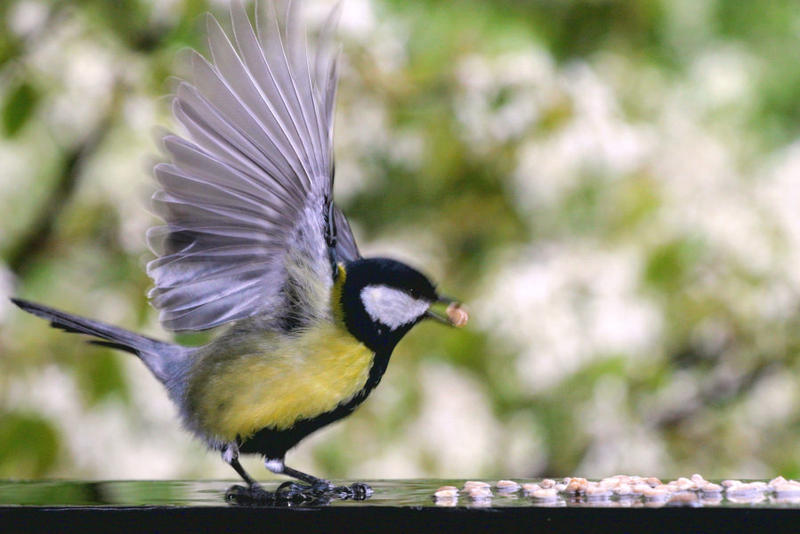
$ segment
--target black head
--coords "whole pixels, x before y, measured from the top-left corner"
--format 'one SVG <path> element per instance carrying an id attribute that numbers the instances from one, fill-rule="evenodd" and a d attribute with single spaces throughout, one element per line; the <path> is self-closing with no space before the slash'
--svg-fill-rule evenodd
<path id="1" fill-rule="evenodd" d="M 341 301 L 345 323 L 351 333 L 371 349 L 377 352 L 391 351 L 399 340 L 416 324 L 427 316 L 429 307 L 440 299 L 435 287 L 427 277 L 404 263 L 385 258 L 358 259 L 345 265 L 346 276 L 342 292 Z"/>

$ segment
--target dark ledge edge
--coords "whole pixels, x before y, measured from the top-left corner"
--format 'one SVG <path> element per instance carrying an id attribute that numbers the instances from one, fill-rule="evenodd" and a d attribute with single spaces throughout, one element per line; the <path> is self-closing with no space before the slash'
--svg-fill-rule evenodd
<path id="1" fill-rule="evenodd" d="M 721 508 L 575 508 L 464 508 L 356 506 L 294 508 L 213 506 L 209 507 L 64 507 L 42 506 L 0 506 L 0 532 L 84 532 L 91 531 L 136 532 L 285 532 L 289 531 L 318 532 L 421 532 L 428 531 L 451 532 L 499 532 L 503 529 L 547 530 L 557 532 L 580 528 L 592 532 L 701 532 L 795 532 L 800 531 L 800 509 L 750 508 L 725 507 Z"/>

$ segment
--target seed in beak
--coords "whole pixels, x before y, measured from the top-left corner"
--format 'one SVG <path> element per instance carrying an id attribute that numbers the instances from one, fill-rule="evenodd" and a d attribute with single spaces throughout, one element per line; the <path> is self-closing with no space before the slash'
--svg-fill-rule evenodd
<path id="1" fill-rule="evenodd" d="M 446 310 L 447 315 L 452 325 L 458 327 L 462 327 L 468 322 L 469 318 L 468 312 L 463 308 L 461 304 L 457 302 L 452 302 L 454 303 L 449 304 Z"/>

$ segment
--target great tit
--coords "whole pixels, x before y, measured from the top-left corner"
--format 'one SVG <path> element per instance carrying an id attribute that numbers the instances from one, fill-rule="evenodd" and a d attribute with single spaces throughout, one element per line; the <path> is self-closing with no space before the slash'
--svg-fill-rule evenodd
<path id="1" fill-rule="evenodd" d="M 221 454 L 249 486 L 236 490 L 243 494 L 265 493 L 237 461 L 241 453 L 262 454 L 268 469 L 306 483 L 283 483 L 284 493 L 302 497 L 336 491 L 340 495 L 364 498 L 370 491 L 364 484 L 334 489 L 329 482 L 291 468 L 284 463 L 285 453 L 313 431 L 351 414 L 380 382 L 396 344 L 415 325 L 427 317 L 460 327 L 468 317 L 458 302 L 441 295 L 429 278 L 405 264 L 388 258 L 361 258 L 346 217 L 333 202 L 333 114 L 338 75 L 338 49 L 332 38 L 340 8 L 334 8 L 320 33 L 314 55 L 308 52 L 296 2 L 266 3 L 256 8 L 255 30 L 242 4 L 233 0 L 230 10 L 233 31 L 230 37 L 210 14 L 207 23 L 211 61 L 192 53 L 193 83 L 180 82 L 171 107 L 186 135 L 165 135 L 162 143 L 170 161 L 156 165 L 153 172 L 160 187 L 153 196 L 154 209 L 166 224 L 149 229 L 148 242 L 157 257 L 146 266 L 155 284 L 149 295 L 164 327 L 173 331 L 199 331 L 226 326 L 208 345 L 189 347 L 163 342 L 96 321 L 23 300 L 12 299 L 21 309 L 50 321 L 53 327 L 94 337 L 91 342 L 136 354 L 163 385 L 178 409 L 184 426 Z M 448 305 L 446 316 L 431 310 L 436 302 Z"/>

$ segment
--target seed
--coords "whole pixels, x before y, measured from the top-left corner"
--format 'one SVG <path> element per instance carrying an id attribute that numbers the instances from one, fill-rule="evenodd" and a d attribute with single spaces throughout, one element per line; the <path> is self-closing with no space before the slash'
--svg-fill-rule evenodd
<path id="1" fill-rule="evenodd" d="M 765 490 L 766 486 L 764 483 L 754 482 L 749 483 L 741 483 L 738 485 L 731 486 L 727 488 L 726 493 L 728 496 L 745 497 L 760 495 Z"/>
<path id="2" fill-rule="evenodd" d="M 666 500 L 670 496 L 671 492 L 664 486 L 659 486 L 652 488 L 649 486 L 645 485 L 645 488 L 642 494 L 646 500 Z"/>
<path id="3" fill-rule="evenodd" d="M 787 481 L 783 481 L 778 483 L 773 486 L 775 492 L 777 496 L 782 497 L 786 497 L 791 496 L 800 495 L 800 483 L 793 480 L 791 481 Z"/>
<path id="4" fill-rule="evenodd" d="M 455 507 L 458 502 L 458 497 L 443 497 L 439 498 L 437 497 L 435 501 L 436 506 L 449 507 Z"/>
<path id="5" fill-rule="evenodd" d="M 587 480 L 583 478 L 576 478 L 571 478 L 567 484 L 565 490 L 566 492 L 574 494 L 577 493 L 585 492 L 589 484 Z"/>
<path id="6" fill-rule="evenodd" d="M 468 322 L 469 318 L 468 312 L 462 307 L 461 303 L 451 303 L 446 310 L 447 315 L 452 325 L 458 327 L 462 327 Z"/>
<path id="7" fill-rule="evenodd" d="M 543 479 L 539 484 L 541 487 L 547 489 L 555 487 L 556 483 L 553 479 Z"/>
<path id="8" fill-rule="evenodd" d="M 690 478 L 693 483 L 698 487 L 702 486 L 703 484 L 707 482 L 700 474 L 693 474 Z"/>
<path id="9" fill-rule="evenodd" d="M 479 499 L 475 499 L 471 502 L 470 507 L 476 508 L 481 507 L 491 507 L 492 503 L 492 502 L 491 498 L 477 498 Z"/>
<path id="10" fill-rule="evenodd" d="M 669 501 L 671 504 L 675 504 L 686 505 L 696 504 L 698 500 L 697 494 L 691 491 L 682 491 L 680 492 L 674 493 L 670 496 Z"/>
<path id="11" fill-rule="evenodd" d="M 649 478 L 645 479 L 645 483 L 646 483 L 652 487 L 654 487 L 662 485 L 662 484 L 661 480 L 655 477 L 647 477 Z"/>
<path id="12" fill-rule="evenodd" d="M 736 492 L 729 489 L 726 493 L 726 496 L 729 501 L 736 503 L 753 503 L 762 501 L 765 497 L 763 491 L 751 489 L 746 491 L 738 490 L 738 487 Z M 745 484 L 741 485 L 745 487 Z"/>
<path id="13" fill-rule="evenodd" d="M 631 495 L 634 493 L 633 489 L 629 484 L 625 483 L 621 483 L 612 490 L 616 495 L 623 496 Z"/>
<path id="14" fill-rule="evenodd" d="M 609 478 L 605 478 L 601 480 L 598 484 L 600 487 L 612 489 L 617 487 L 621 484 L 620 480 L 616 478 L 611 477 Z"/>
<path id="15" fill-rule="evenodd" d="M 708 494 L 721 493 L 723 489 L 721 485 L 709 482 L 707 482 L 699 488 L 704 494 Z"/>
<path id="16" fill-rule="evenodd" d="M 491 490 L 487 487 L 474 487 L 468 490 L 469 496 L 474 500 L 479 500 L 488 499 L 492 497 Z"/>
<path id="17" fill-rule="evenodd" d="M 526 483 L 522 485 L 522 486 L 524 493 L 529 494 L 531 494 L 536 491 L 540 489 L 541 489 L 540 485 L 535 483 Z"/>
<path id="18" fill-rule="evenodd" d="M 742 482 L 738 480 L 733 480 L 729 479 L 727 480 L 723 480 L 721 483 L 722 487 L 729 488 L 733 486 L 737 486 L 742 484 Z"/>
<path id="19" fill-rule="evenodd" d="M 514 481 L 508 480 L 501 480 L 496 483 L 497 491 L 506 492 L 515 492 L 520 489 L 520 485 Z"/>
<path id="20" fill-rule="evenodd" d="M 784 484 L 788 481 L 782 476 L 778 476 L 770 481 L 768 484 L 769 486 L 774 487 L 783 484 Z"/>
<path id="21" fill-rule="evenodd" d="M 701 493 L 700 500 L 702 504 L 711 505 L 716 505 L 722 503 L 722 497 L 720 493 Z"/>
<path id="22" fill-rule="evenodd" d="M 480 481 L 467 481 L 464 485 L 464 491 L 468 491 L 472 489 L 473 488 L 490 488 L 490 484 Z"/>
<path id="23" fill-rule="evenodd" d="M 555 488 L 540 488 L 532 493 L 532 497 L 538 500 L 547 501 L 551 501 L 556 500 L 558 496 Z"/>
<path id="24" fill-rule="evenodd" d="M 589 485 L 585 490 L 585 494 L 588 500 L 602 500 L 606 499 L 611 496 L 611 492 L 609 489 L 601 487 L 600 485 Z"/>
<path id="25" fill-rule="evenodd" d="M 434 494 L 437 499 L 444 498 L 458 498 L 458 489 L 453 486 L 443 486 L 438 488 Z"/>

